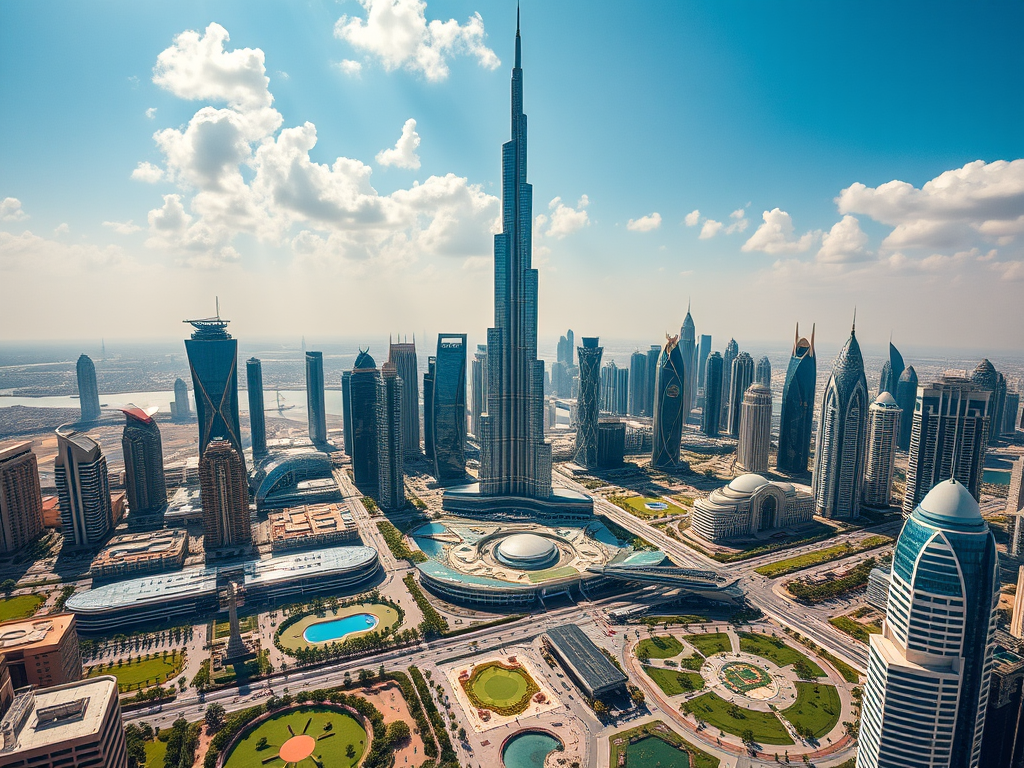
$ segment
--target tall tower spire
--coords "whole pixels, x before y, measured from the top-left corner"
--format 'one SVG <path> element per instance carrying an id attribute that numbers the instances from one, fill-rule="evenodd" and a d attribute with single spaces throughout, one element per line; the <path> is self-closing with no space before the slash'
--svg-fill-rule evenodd
<path id="1" fill-rule="evenodd" d="M 517 4 L 517 24 L 515 46 L 515 69 L 521 69 L 521 47 L 520 24 L 520 10 L 518 2 Z"/>

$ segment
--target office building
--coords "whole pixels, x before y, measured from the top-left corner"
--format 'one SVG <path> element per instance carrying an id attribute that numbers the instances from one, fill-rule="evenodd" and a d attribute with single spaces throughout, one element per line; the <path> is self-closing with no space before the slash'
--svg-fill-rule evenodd
<path id="1" fill-rule="evenodd" d="M 597 466 L 602 469 L 617 468 L 624 464 L 626 437 L 626 424 L 619 420 L 603 419 L 598 423 L 598 435 Z"/>
<path id="2" fill-rule="evenodd" d="M 427 372 L 423 376 L 424 410 L 424 453 L 429 462 L 433 462 L 434 458 L 433 396 L 436 365 L 436 357 L 428 356 Z"/>
<path id="3" fill-rule="evenodd" d="M 869 402 L 862 357 L 854 326 L 849 338 L 835 361 L 824 391 L 819 417 L 812 486 L 815 498 L 815 514 L 832 519 L 850 519 L 858 516 L 866 450 L 866 430 Z"/>
<path id="4" fill-rule="evenodd" d="M 1009 541 L 1007 546 L 1009 556 L 1015 558 L 1024 557 L 1024 525 L 1022 519 L 1024 515 L 1024 456 L 1015 460 L 1012 467 L 1005 514 L 1008 519 L 1008 525 Z"/>
<path id="5" fill-rule="evenodd" d="M 28 689 L 18 692 L 0 723 L 0 763 L 6 766 L 31 766 L 35 768 L 127 768 L 126 744 L 119 703 L 117 678 L 105 675 L 41 690 Z"/>
<path id="6" fill-rule="evenodd" d="M 658 345 L 651 345 L 647 352 L 647 358 L 645 368 L 646 379 L 645 388 L 645 401 L 647 410 L 644 415 L 653 417 L 655 406 L 655 396 L 658 365 L 661 353 L 661 347 Z"/>
<path id="7" fill-rule="evenodd" d="M 126 418 L 122 436 L 122 446 L 125 468 L 127 499 L 129 508 L 133 516 L 161 511 L 167 505 L 167 492 L 164 472 L 161 433 L 153 417 L 156 407 L 144 410 L 132 405 L 121 409 Z"/>
<path id="8" fill-rule="evenodd" d="M 251 543 L 251 529 L 248 486 L 245 465 L 240 453 L 228 439 L 215 438 L 209 442 L 199 462 L 199 474 L 203 512 L 204 548 L 208 557 L 214 550 L 227 549 L 247 549 Z"/>
<path id="9" fill-rule="evenodd" d="M 360 349 L 353 368 L 349 385 L 350 391 L 352 447 L 351 455 L 354 483 L 365 494 L 371 494 L 375 492 L 378 481 L 377 415 L 378 373 L 375 361 L 366 350 Z"/>
<path id="10" fill-rule="evenodd" d="M 177 378 L 174 384 L 174 399 L 170 404 L 170 409 L 172 420 L 176 422 L 187 422 L 191 420 L 191 410 L 189 400 L 187 385 L 183 379 Z"/>
<path id="11" fill-rule="evenodd" d="M 653 418 L 653 445 L 651 467 L 666 469 L 674 469 L 680 466 L 680 449 L 682 430 L 686 419 L 685 402 L 685 389 L 687 385 L 687 373 L 680 349 L 678 336 L 667 336 L 667 341 L 658 361 Z"/>
<path id="12" fill-rule="evenodd" d="M 596 644 L 576 624 L 566 624 L 548 630 L 545 644 L 574 681 L 591 700 L 623 690 L 628 680 L 624 672 L 608 658 Z"/>
<path id="13" fill-rule="evenodd" d="M 80 422 L 88 422 L 96 420 L 101 416 L 97 379 L 94 363 L 88 355 L 82 354 L 77 361 L 77 379 L 81 412 Z"/>
<path id="14" fill-rule="evenodd" d="M 868 409 L 867 437 L 865 466 L 862 490 L 862 502 L 864 506 L 876 509 L 886 509 L 890 506 L 895 464 L 896 442 L 902 416 L 902 412 L 891 393 L 884 388 Z"/>
<path id="15" fill-rule="evenodd" d="M 574 356 L 575 347 L 573 330 L 569 329 L 565 335 L 561 336 L 558 342 L 556 350 L 556 361 L 565 364 L 570 367 L 574 365 Z"/>
<path id="16" fill-rule="evenodd" d="M 890 340 L 889 347 L 889 357 L 883 365 L 880 380 L 879 392 L 887 392 L 895 397 L 898 391 L 898 384 L 905 368 L 903 357 Z"/>
<path id="17" fill-rule="evenodd" d="M 343 437 L 345 454 L 352 458 L 354 451 L 354 447 L 352 431 L 351 385 L 352 371 L 345 371 L 342 373 L 343 423 Z"/>
<path id="18" fill-rule="evenodd" d="M 1001 436 L 997 427 L 1001 423 L 1002 395 L 1005 391 L 1005 379 L 1001 380 L 1001 376 L 994 368 L 991 362 L 987 358 L 982 360 L 970 374 L 970 381 L 978 388 L 991 393 L 987 411 L 989 419 L 989 425 L 988 444 L 994 444 Z"/>
<path id="19" fill-rule="evenodd" d="M 0 623 L 0 652 L 6 659 L 8 671 L 13 687 L 19 689 L 28 686 L 39 688 L 49 687 L 79 680 L 83 674 L 83 666 L 79 646 L 76 618 L 72 613 L 58 613 L 41 617 L 11 620 Z"/>
<path id="20" fill-rule="evenodd" d="M 89 573 L 94 580 L 133 578 L 141 575 L 179 569 L 183 566 L 188 553 L 188 534 L 182 527 L 135 533 L 115 535 L 91 562 Z"/>
<path id="21" fill-rule="evenodd" d="M 730 437 L 739 438 L 741 412 L 744 395 L 754 379 L 755 367 L 752 357 L 746 352 L 740 352 L 734 360 L 730 380 L 728 429 Z"/>
<path id="22" fill-rule="evenodd" d="M 227 439 L 242 457 L 243 451 L 239 421 L 237 385 L 237 341 L 226 332 L 228 321 L 218 317 L 187 321 L 194 329 L 190 339 L 184 340 L 192 376 L 199 430 L 199 453 L 201 458 L 209 442 L 216 437 Z"/>
<path id="23" fill-rule="evenodd" d="M 358 544 L 360 539 L 358 528 L 349 509 L 341 504 L 313 504 L 290 508 L 271 513 L 269 519 L 272 550 L 277 552 Z"/>
<path id="24" fill-rule="evenodd" d="M 420 444 L 419 377 L 415 341 L 414 336 L 412 342 L 390 342 L 388 361 L 394 365 L 401 384 L 402 437 L 405 454 L 409 456 L 419 455 L 421 451 Z"/>
<path id="25" fill-rule="evenodd" d="M 897 444 L 898 448 L 903 451 L 909 451 L 914 423 L 914 413 L 919 383 L 916 371 L 912 365 L 906 367 L 898 380 L 895 399 L 902 412 L 900 427 Z"/>
<path id="26" fill-rule="evenodd" d="M 98 443 L 84 433 L 66 431 L 62 428 L 57 430 L 57 455 L 55 459 L 55 479 L 61 511 L 62 528 L 65 547 L 91 547 L 101 544 L 115 524 L 110 492 L 107 463 Z"/>
<path id="27" fill-rule="evenodd" d="M 487 388 L 487 349 L 486 345 L 478 345 L 471 364 L 472 394 L 471 402 L 470 432 L 478 441 L 480 436 L 481 417 L 486 410 Z"/>
<path id="28" fill-rule="evenodd" d="M 599 346 L 599 337 L 582 337 L 582 344 L 576 352 L 579 365 L 579 394 L 577 400 L 576 439 L 574 453 L 574 462 L 583 467 L 592 468 L 597 466 L 598 448 L 598 431 L 601 360 L 603 348 Z"/>
<path id="29" fill-rule="evenodd" d="M 698 387 L 701 391 L 705 385 L 705 377 L 707 357 L 711 354 L 712 336 L 707 334 L 702 334 L 699 341 L 697 353 L 698 359 Z"/>
<path id="30" fill-rule="evenodd" d="M 760 382 L 754 382 L 748 388 L 743 396 L 737 446 L 737 465 L 748 472 L 761 473 L 768 471 L 771 438 L 772 396 L 770 389 Z"/>
<path id="31" fill-rule="evenodd" d="M 816 358 L 814 346 L 814 326 L 809 340 L 800 336 L 797 323 L 791 358 L 787 368 L 781 403 L 780 426 L 776 466 L 779 472 L 801 475 L 807 472 L 811 443 L 816 380 Z"/>
<path id="32" fill-rule="evenodd" d="M 327 432 L 323 364 L 323 356 L 321 351 L 307 351 L 305 355 L 308 432 L 310 439 L 316 447 L 323 448 L 327 446 Z"/>
<path id="33" fill-rule="evenodd" d="M 729 432 L 730 397 L 731 393 L 731 380 L 734 362 L 739 353 L 738 343 L 734 339 L 730 339 L 723 355 L 723 371 L 721 401 L 720 428 L 723 432 Z"/>
<path id="34" fill-rule="evenodd" d="M 1024 768 L 1024 658 L 1019 652 L 1000 647 L 995 653 L 982 741 L 979 766 L 999 766 L 1003 768 Z"/>
<path id="35" fill-rule="evenodd" d="M 902 506 L 904 517 L 908 517 L 916 506 L 937 483 L 952 477 L 964 485 L 976 499 L 980 498 L 983 469 L 989 430 L 992 391 L 979 388 L 969 380 L 951 375 L 945 375 L 935 384 L 919 386 L 913 417 L 913 425 L 908 464 L 906 490 Z"/>
<path id="36" fill-rule="evenodd" d="M 857 762 L 858 768 L 981 768 L 980 755 L 990 686 L 999 585 L 996 542 L 970 492 L 957 481 L 945 479 L 930 490 L 908 518 L 896 544 L 890 575 L 888 607 L 882 633 L 871 635 Z"/>
<path id="37" fill-rule="evenodd" d="M 683 408 L 684 412 L 684 423 L 688 420 L 691 413 L 696 404 L 697 380 L 697 346 L 694 322 L 688 305 L 687 312 L 681 327 L 679 346 L 687 376 L 683 390 L 684 396 Z"/>
<path id="38" fill-rule="evenodd" d="M 404 425 L 402 408 L 404 403 L 403 392 L 403 383 L 394 364 L 389 361 L 382 365 L 380 374 L 377 378 L 376 413 L 376 435 L 378 476 L 376 484 L 377 491 L 376 498 L 381 509 L 386 512 L 396 511 L 405 507 L 404 464 L 405 446 L 402 433 Z"/>
<path id="39" fill-rule="evenodd" d="M 599 407 L 600 411 L 611 414 L 615 413 L 615 404 L 617 397 L 618 369 L 614 361 L 610 361 L 601 368 L 599 380 Z"/>
<path id="40" fill-rule="evenodd" d="M 762 533 L 799 526 L 812 522 L 814 513 L 814 499 L 806 487 L 784 482 L 773 482 L 758 474 L 750 473 L 735 478 L 726 486 L 712 491 L 708 496 L 696 499 L 693 506 L 692 531 L 710 542 L 724 543 L 737 538 L 749 538 Z"/>
<path id="41" fill-rule="evenodd" d="M 886 567 L 874 567 L 869 573 L 866 594 L 866 600 L 868 604 L 884 612 L 887 608 L 890 579 L 890 570 Z"/>
<path id="42" fill-rule="evenodd" d="M 771 388 L 772 368 L 770 360 L 767 356 L 763 356 L 757 361 L 754 381 L 762 384 L 770 390 Z"/>
<path id="43" fill-rule="evenodd" d="M 260 360 L 254 357 L 248 360 L 246 364 L 247 386 L 252 451 L 254 460 L 259 460 L 268 454 L 266 435 L 265 414 L 262 371 L 262 365 Z"/>
<path id="44" fill-rule="evenodd" d="M 613 413 L 617 415 L 626 416 L 628 411 L 629 388 L 629 370 L 625 368 L 616 368 L 616 375 L 615 395 Z"/>
<path id="45" fill-rule="evenodd" d="M 435 479 L 442 484 L 463 480 L 465 476 L 466 456 L 466 378 L 467 356 L 466 334 L 439 334 L 436 349 L 431 400 L 432 404 L 433 454 Z"/>
<path id="46" fill-rule="evenodd" d="M 701 429 L 704 434 L 710 437 L 717 437 L 719 433 L 721 407 L 722 381 L 724 362 L 720 353 L 714 352 L 707 357 L 705 375 L 705 397 L 701 423 Z"/>
<path id="47" fill-rule="evenodd" d="M 38 539 L 44 528 L 44 516 L 37 460 L 29 440 L 0 445 L 0 554 L 10 554 L 20 550 Z"/>
<path id="48" fill-rule="evenodd" d="M 1007 391 L 1005 395 L 1002 428 L 1002 435 L 1005 437 L 1012 437 L 1016 431 L 1018 422 L 1017 415 L 1020 408 L 1020 394 L 1016 392 Z"/>
<path id="49" fill-rule="evenodd" d="M 628 410 L 629 415 L 640 416 L 646 412 L 646 403 L 645 399 L 646 391 L 646 367 L 647 359 L 646 354 L 635 350 L 630 357 L 629 380 L 630 384 Z"/>

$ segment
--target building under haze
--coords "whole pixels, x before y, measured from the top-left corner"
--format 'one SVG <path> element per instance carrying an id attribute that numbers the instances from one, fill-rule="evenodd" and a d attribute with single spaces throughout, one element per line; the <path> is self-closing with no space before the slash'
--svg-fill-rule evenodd
<path id="1" fill-rule="evenodd" d="M 598 460 L 598 432 L 601 361 L 603 350 L 599 345 L 599 337 L 582 337 L 582 344 L 577 351 L 579 370 L 579 385 L 577 403 L 576 438 L 573 459 L 577 465 L 588 468 L 596 468 Z"/>
<path id="2" fill-rule="evenodd" d="M 724 364 L 721 354 L 716 351 L 710 354 L 706 362 L 705 375 L 705 393 L 704 406 L 702 411 L 701 430 L 707 437 L 715 437 L 719 436 L 722 387 L 722 380 Z"/>
<path id="3" fill-rule="evenodd" d="M 1001 436 L 1002 411 L 1006 389 L 1005 379 L 994 368 L 991 362 L 986 358 L 981 361 L 970 375 L 970 380 L 977 388 L 991 393 L 987 410 L 989 419 L 988 444 L 994 444 Z"/>
<path id="4" fill-rule="evenodd" d="M 98 443 L 86 434 L 62 429 L 57 429 L 57 455 L 55 459 L 55 481 L 57 487 L 65 546 L 78 548 L 93 547 L 103 543 L 115 524 L 110 494 L 107 462 Z"/>
<path id="5" fill-rule="evenodd" d="M 871 405 L 868 412 L 867 438 L 865 468 L 862 492 L 862 502 L 864 506 L 877 509 L 886 509 L 890 506 L 895 465 L 896 441 L 903 413 L 892 394 L 884 388 Z"/>
<path id="6" fill-rule="evenodd" d="M 697 363 L 698 367 L 697 372 L 698 392 L 696 406 L 703 408 L 704 402 L 706 367 L 707 359 L 711 352 L 712 340 L 711 335 L 703 334 L 700 337 L 697 352 Z"/>
<path id="7" fill-rule="evenodd" d="M 880 377 L 880 381 L 879 392 L 887 392 L 895 397 L 898 390 L 898 383 L 905 368 L 904 360 L 902 356 L 890 340 L 889 347 L 889 357 L 883 365 Z"/>
<path id="8" fill-rule="evenodd" d="M 771 388 L 772 368 L 770 360 L 767 356 L 763 356 L 756 362 L 755 381 L 762 384 L 770 390 Z"/>
<path id="9" fill-rule="evenodd" d="M 729 421 L 731 386 L 733 363 L 739 353 L 738 343 L 734 339 L 730 339 L 723 355 L 723 366 L 720 414 L 720 431 L 729 432 Z"/>
<path id="10" fill-rule="evenodd" d="M 740 352 L 734 360 L 730 380 L 728 429 L 730 437 L 739 438 L 742 403 L 746 392 L 754 380 L 755 366 L 752 357 L 746 352 Z"/>
<path id="11" fill-rule="evenodd" d="M 912 365 L 906 367 L 901 375 L 897 384 L 895 399 L 902 412 L 900 427 L 897 443 L 899 449 L 903 451 L 909 451 L 914 421 L 914 413 L 919 383 L 916 371 Z"/>
<path id="12" fill-rule="evenodd" d="M 247 477 L 244 461 L 241 454 L 229 440 L 214 437 L 209 443 L 199 463 L 199 472 L 204 532 L 204 548 L 208 557 L 216 550 L 227 549 L 233 550 L 248 549 L 252 540 Z"/>
<path id="13" fill-rule="evenodd" d="M 183 379 L 177 378 L 174 384 L 174 399 L 170 404 L 170 409 L 172 420 L 176 422 L 187 422 L 191 420 L 191 410 L 189 400 L 187 385 Z"/>
<path id="14" fill-rule="evenodd" d="M 308 426 L 308 435 L 315 446 L 321 449 L 327 447 L 327 435 L 323 354 L 319 351 L 307 351 L 305 355 L 306 383 Z"/>
<path id="15" fill-rule="evenodd" d="M 350 381 L 350 394 L 353 449 L 351 453 L 354 482 L 365 494 L 375 491 L 378 480 L 378 452 L 376 428 L 377 418 L 377 384 L 378 372 L 375 361 L 366 350 L 361 349 L 356 359 Z"/>
<path id="16" fill-rule="evenodd" d="M 646 412 L 643 414 L 652 418 L 655 406 L 655 396 L 658 365 L 662 349 L 660 345 L 651 345 L 646 354 L 647 358 L 645 366 L 645 396 Z"/>
<path id="17" fill-rule="evenodd" d="M 130 405 L 120 410 L 125 414 L 125 424 L 122 434 L 122 446 L 125 468 L 125 482 L 129 508 L 132 515 L 160 512 L 167 505 L 167 492 L 164 472 L 161 433 L 152 415 L 155 408 L 148 411 Z"/>
<path id="18" fill-rule="evenodd" d="M 471 364 L 472 393 L 471 404 L 470 431 L 477 440 L 480 436 L 480 419 L 486 408 L 487 386 L 486 376 L 487 370 L 487 345 L 478 345 Z"/>
<path id="19" fill-rule="evenodd" d="M 629 391 L 628 414 L 635 416 L 642 416 L 646 411 L 646 390 L 645 386 L 647 357 L 645 353 L 634 351 L 630 358 L 629 379 L 630 387 Z"/>
<path id="20" fill-rule="evenodd" d="M 199 430 L 199 453 L 201 457 L 211 439 L 219 436 L 229 441 L 241 456 L 243 449 L 239 421 L 237 382 L 237 342 L 226 330 L 229 321 L 218 318 L 186 321 L 195 328 L 190 339 L 184 340 L 192 376 Z"/>
<path id="21" fill-rule="evenodd" d="M 89 356 L 82 354 L 77 361 L 77 379 L 81 412 L 81 422 L 87 422 L 94 421 L 100 417 L 100 405 L 96 373 L 94 364 Z"/>
<path id="22" fill-rule="evenodd" d="M 405 444 L 403 438 L 404 421 L 403 417 L 404 387 L 395 365 L 390 360 L 382 365 L 380 374 L 377 378 L 376 417 L 377 459 L 378 473 L 376 498 L 381 509 L 387 513 L 405 508 L 404 467 Z"/>
<path id="23" fill-rule="evenodd" d="M 29 440 L 0 445 L 0 554 L 14 553 L 34 542 L 43 531 L 43 510 L 37 460 Z"/>
<path id="24" fill-rule="evenodd" d="M 763 473 L 768 471 L 771 438 L 772 396 L 770 389 L 762 383 L 755 382 L 746 389 L 742 402 L 737 448 L 737 464 L 747 472 Z"/>
<path id="25" fill-rule="evenodd" d="M 388 361 L 393 364 L 401 383 L 402 437 L 405 455 L 412 456 L 420 454 L 419 380 L 415 336 L 412 342 L 390 342 Z"/>
<path id="26" fill-rule="evenodd" d="M 680 466 L 680 449 L 682 430 L 686 419 L 685 404 L 685 389 L 687 382 L 687 373 L 684 360 L 678 345 L 679 336 L 668 336 L 657 365 L 657 372 L 653 421 L 653 445 L 651 467 L 666 469 L 674 469 Z"/>
<path id="27" fill-rule="evenodd" d="M 352 431 L 351 386 L 352 371 L 345 371 L 342 373 L 343 425 L 343 437 L 345 453 L 351 458 L 354 453 L 354 447 Z"/>
<path id="28" fill-rule="evenodd" d="M 423 376 L 424 416 L 424 451 L 426 458 L 432 463 L 434 459 L 433 393 L 435 377 L 436 357 L 431 355 L 427 360 L 427 370 Z"/>
<path id="29" fill-rule="evenodd" d="M 253 460 L 257 461 L 267 455 L 266 426 L 262 371 L 262 365 L 260 360 L 254 357 L 246 362 L 247 390 Z"/>
<path id="30" fill-rule="evenodd" d="M 798 323 L 794 343 L 784 385 L 781 406 L 779 439 L 776 466 L 779 471 L 792 474 L 802 474 L 807 472 L 812 432 L 816 379 L 816 359 L 814 347 L 814 326 L 810 339 L 800 337 Z"/>
<path id="31" fill-rule="evenodd" d="M 434 472 L 435 479 L 441 484 L 464 480 L 466 461 L 466 394 L 467 334 L 439 334 L 434 359 L 434 375 L 430 402 Z"/>
<path id="32" fill-rule="evenodd" d="M 684 362 L 687 377 L 684 388 L 684 421 L 689 419 L 689 416 L 696 404 L 697 380 L 697 344 L 695 330 L 695 325 L 688 306 L 686 315 L 681 327 L 679 346 L 681 355 Z"/>

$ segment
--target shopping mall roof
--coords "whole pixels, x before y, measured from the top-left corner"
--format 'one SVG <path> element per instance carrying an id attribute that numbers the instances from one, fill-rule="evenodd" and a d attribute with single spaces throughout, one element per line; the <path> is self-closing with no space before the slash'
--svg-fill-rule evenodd
<path id="1" fill-rule="evenodd" d="M 609 660 L 593 641 L 574 623 L 548 629 L 547 634 L 557 653 L 569 668 L 575 678 L 587 689 L 589 694 L 596 697 L 621 687 L 628 681 L 626 675 Z"/>

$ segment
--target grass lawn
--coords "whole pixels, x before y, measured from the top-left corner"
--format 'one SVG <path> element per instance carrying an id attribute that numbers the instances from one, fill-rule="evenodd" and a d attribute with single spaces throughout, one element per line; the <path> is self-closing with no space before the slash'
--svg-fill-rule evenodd
<path id="1" fill-rule="evenodd" d="M 262 768 L 263 764 L 283 766 L 283 760 L 268 760 L 275 757 L 283 744 L 294 736 L 306 735 L 316 739 L 313 753 L 319 764 L 333 768 L 351 768 L 358 764 L 366 749 L 367 734 L 360 724 L 349 715 L 327 707 L 314 706 L 299 708 L 276 714 L 247 733 L 237 744 L 225 761 L 225 768 Z M 267 737 L 268 747 L 257 751 L 256 746 L 261 737 Z M 352 745 L 352 757 L 346 755 L 348 745 Z M 312 764 L 313 760 L 304 760 L 297 764 Z M 324 730 L 329 722 L 332 730 Z"/>
<path id="2" fill-rule="evenodd" d="M 164 758 L 167 748 L 167 743 L 154 738 L 154 740 L 145 742 L 146 764 L 146 768 L 163 768 L 164 764 Z"/>
<path id="3" fill-rule="evenodd" d="M 280 631 L 279 639 L 283 647 L 294 650 L 311 646 L 302 636 L 306 629 L 313 624 L 362 613 L 372 614 L 377 617 L 378 623 L 373 629 L 382 631 L 389 626 L 396 626 L 399 620 L 398 610 L 386 605 L 365 603 L 339 608 L 336 612 L 327 609 L 323 615 L 310 614 Z M 365 634 L 365 632 L 354 632 L 344 637 L 349 638 Z"/>
<path id="4" fill-rule="evenodd" d="M 781 667 L 785 667 L 802 661 L 807 665 L 815 677 L 825 677 L 825 671 L 805 655 L 783 643 L 780 639 L 757 633 L 739 633 L 740 641 L 740 651 L 766 658 Z"/>
<path id="5" fill-rule="evenodd" d="M 528 577 L 531 583 L 538 583 L 550 580 L 576 575 L 579 573 L 577 569 L 571 566 L 561 566 L 528 573 Z"/>
<path id="6" fill-rule="evenodd" d="M 119 691 L 125 692 L 163 683 L 179 674 L 184 665 L 184 656 L 182 652 L 174 651 L 165 658 L 160 655 L 134 660 L 121 666 L 104 664 L 90 667 L 87 672 L 87 677 L 95 677 L 101 675 L 112 675 L 117 678 Z"/>
<path id="7" fill-rule="evenodd" d="M 811 731 L 816 738 L 822 738 L 838 723 L 842 710 L 839 694 L 834 686 L 810 682 L 797 682 L 798 697 L 794 704 L 780 713 L 798 729 L 802 727 Z"/>
<path id="8" fill-rule="evenodd" d="M 773 713 L 748 710 L 731 704 L 714 693 L 707 693 L 689 702 L 693 714 L 708 723 L 708 725 L 740 737 L 745 730 L 751 730 L 755 741 L 761 744 L 782 745 L 794 744 L 784 726 Z"/>
<path id="9" fill-rule="evenodd" d="M 509 670 L 497 665 L 485 667 L 473 675 L 468 684 L 469 689 L 481 702 L 492 707 L 499 708 L 515 707 L 530 695 L 529 678 L 525 670 L 517 669 Z"/>
<path id="10" fill-rule="evenodd" d="M 240 633 L 255 632 L 258 628 L 258 617 L 255 615 L 239 617 Z M 230 636 L 230 625 L 229 621 L 217 621 L 215 624 L 214 635 L 215 639 L 221 639 Z"/>
<path id="11" fill-rule="evenodd" d="M 666 695 L 672 696 L 702 689 L 706 683 L 700 674 L 693 672 L 683 672 L 669 669 L 644 666 L 644 671 L 658 686 Z"/>
<path id="12" fill-rule="evenodd" d="M 677 767 L 683 765 L 677 750 L 684 749 L 688 755 L 690 768 L 719 768 L 720 760 L 696 747 L 671 730 L 662 721 L 653 721 L 638 727 L 612 734 L 610 738 L 610 766 L 620 765 L 620 754 L 625 752 L 628 766 L 654 766 Z"/>
<path id="13" fill-rule="evenodd" d="M 644 519 L 654 519 L 674 515 L 685 514 L 684 509 L 662 498 L 648 497 L 629 497 L 613 496 L 608 500 L 637 517 Z M 664 508 L 649 509 L 646 504 L 659 506 L 664 504 Z"/>
<path id="14" fill-rule="evenodd" d="M 732 651 L 730 637 L 725 633 L 712 633 L 710 634 L 696 634 L 687 636 L 686 641 L 706 657 L 719 653 Z"/>
<path id="15" fill-rule="evenodd" d="M 846 543 L 814 551 L 790 558 L 763 565 L 755 569 L 756 573 L 769 577 L 779 576 L 876 548 L 892 543 L 892 539 L 888 536 L 872 535 L 853 545 Z"/>
<path id="16" fill-rule="evenodd" d="M 829 619 L 829 623 L 855 639 L 867 643 L 871 634 L 881 634 L 881 627 L 874 623 L 868 624 L 860 623 L 847 616 L 834 617 Z"/>
<path id="17" fill-rule="evenodd" d="M 636 653 L 638 657 L 646 656 L 648 658 L 654 658 L 661 659 L 670 658 L 684 652 L 684 647 L 680 641 L 673 636 L 663 635 L 656 635 L 649 638 L 645 638 L 639 642 L 636 648 Z"/>
<path id="18" fill-rule="evenodd" d="M 26 618 L 33 616 L 40 605 L 45 602 L 45 597 L 35 594 L 19 595 L 4 599 L 0 603 L 0 621 L 7 621 Z"/>

